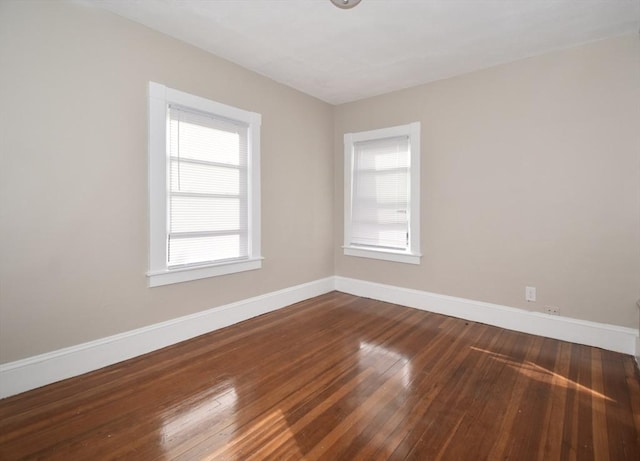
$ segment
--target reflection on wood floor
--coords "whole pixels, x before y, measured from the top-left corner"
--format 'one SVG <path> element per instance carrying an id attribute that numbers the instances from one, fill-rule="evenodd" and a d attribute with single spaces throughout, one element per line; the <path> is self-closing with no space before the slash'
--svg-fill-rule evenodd
<path id="1" fill-rule="evenodd" d="M 126 362 L 0 401 L 0 460 L 32 459 L 77 460 L 121 459 L 144 460 L 246 460 L 251 459 L 414 460 L 640 460 L 640 384 L 632 356 L 519 333 L 341 293 L 333 292 Z"/>

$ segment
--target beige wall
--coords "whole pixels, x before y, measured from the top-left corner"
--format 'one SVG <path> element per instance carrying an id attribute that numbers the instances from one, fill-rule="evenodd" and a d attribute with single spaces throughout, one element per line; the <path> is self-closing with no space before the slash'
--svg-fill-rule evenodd
<path id="1" fill-rule="evenodd" d="M 0 105 L 1 121 L 0 152 L 0 362 L 11 361 L 140 327 L 264 293 L 332 275 L 333 131 L 331 106 L 185 44 L 102 10 L 57 2 L 1 2 L 0 7 Z M 149 289 L 146 277 L 148 248 L 147 225 L 147 84 L 149 80 L 262 114 L 262 245 L 265 258 L 263 270 Z"/>
<path id="2" fill-rule="evenodd" d="M 548 304 L 558 306 L 563 316 L 638 328 L 638 310 L 634 304 L 640 293 L 640 47 L 636 33 L 529 59 L 454 78 L 337 107 L 335 111 L 335 242 L 341 242 L 343 221 L 342 158 L 342 137 L 345 132 L 366 130 L 418 121 L 422 122 L 422 265 L 415 266 L 343 256 L 339 246 L 335 247 L 337 275 L 540 311 Z M 524 302 L 525 285 L 538 287 L 538 303 Z"/>

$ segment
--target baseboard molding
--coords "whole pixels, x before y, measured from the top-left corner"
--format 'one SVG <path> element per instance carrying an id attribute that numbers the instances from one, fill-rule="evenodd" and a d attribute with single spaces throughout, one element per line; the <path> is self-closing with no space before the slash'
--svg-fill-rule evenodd
<path id="1" fill-rule="evenodd" d="M 323 279 L 284 289 L 153 325 L 21 360 L 0 365 L 0 398 L 11 396 L 55 382 L 76 376 L 114 364 L 246 320 L 334 290 L 334 277 Z"/>
<path id="2" fill-rule="evenodd" d="M 492 325 L 516 331 L 592 346 L 636 356 L 640 355 L 639 331 L 635 329 L 528 311 L 511 307 L 393 286 L 336 276 L 335 281 L 335 290 L 347 293 L 464 319 Z"/>
<path id="3" fill-rule="evenodd" d="M 640 357 L 640 341 L 639 330 L 635 329 L 545 314 L 494 304 L 343 277 L 335 276 L 295 286 L 127 332 L 17 361 L 0 365 L 0 398 L 7 397 L 108 366 L 249 319 L 334 290 L 432 312 L 479 322 L 513 330 L 566 341 L 593 346 Z"/>

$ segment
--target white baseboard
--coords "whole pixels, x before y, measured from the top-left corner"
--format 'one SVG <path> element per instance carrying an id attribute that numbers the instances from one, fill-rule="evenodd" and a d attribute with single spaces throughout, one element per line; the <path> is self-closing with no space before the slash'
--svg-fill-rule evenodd
<path id="1" fill-rule="evenodd" d="M 334 290 L 369 298 L 492 325 L 508 329 L 566 341 L 598 347 L 640 357 L 640 342 L 639 331 L 635 329 L 545 314 L 495 304 L 336 276 L 303 284 L 112 336 L 9 363 L 0 365 L 0 399 L 92 371 L 243 321 Z"/>
<path id="2" fill-rule="evenodd" d="M 334 287 L 334 277 L 323 279 L 284 289 L 153 325 L 21 360 L 0 365 L 0 398 L 6 397 L 105 367 L 227 326 L 332 291 Z"/>
<path id="3" fill-rule="evenodd" d="M 640 354 L 639 330 L 635 329 L 528 311 L 511 307 L 393 286 L 336 276 L 335 281 L 335 289 L 342 292 L 392 303 L 500 327 L 516 331 L 592 346 L 636 356 Z"/>

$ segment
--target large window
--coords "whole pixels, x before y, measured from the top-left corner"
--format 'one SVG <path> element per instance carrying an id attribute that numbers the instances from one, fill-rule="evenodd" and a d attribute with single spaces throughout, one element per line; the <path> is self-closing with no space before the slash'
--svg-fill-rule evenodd
<path id="1" fill-rule="evenodd" d="M 420 123 L 411 124 L 364 132 L 344 134 L 345 156 L 345 205 L 344 254 L 348 255 L 416 264 L 420 264 L 420 182 Z"/>
<path id="2" fill-rule="evenodd" d="M 261 268 L 260 244 L 259 175 L 260 115 L 195 96 L 151 82 L 149 86 L 149 179 L 150 201 L 150 269 L 148 273 L 151 286 L 162 285 Z"/>

